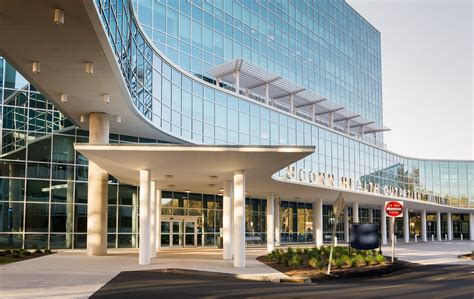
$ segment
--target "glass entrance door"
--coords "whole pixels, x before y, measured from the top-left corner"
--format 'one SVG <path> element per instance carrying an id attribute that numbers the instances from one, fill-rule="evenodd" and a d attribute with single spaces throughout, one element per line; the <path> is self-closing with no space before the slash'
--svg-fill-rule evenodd
<path id="1" fill-rule="evenodd" d="M 197 227 L 195 219 L 173 219 L 171 220 L 165 220 L 161 221 L 161 247 L 192 247 L 197 246 Z"/>

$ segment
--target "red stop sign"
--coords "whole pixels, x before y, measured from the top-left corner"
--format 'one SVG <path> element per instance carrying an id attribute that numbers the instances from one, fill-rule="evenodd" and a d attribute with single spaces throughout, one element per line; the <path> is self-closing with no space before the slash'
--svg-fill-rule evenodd
<path id="1" fill-rule="evenodd" d="M 386 205 L 385 210 L 387 215 L 392 217 L 396 217 L 400 216 L 403 212 L 403 206 L 400 202 L 394 201 L 389 201 L 391 202 L 387 202 Z"/>

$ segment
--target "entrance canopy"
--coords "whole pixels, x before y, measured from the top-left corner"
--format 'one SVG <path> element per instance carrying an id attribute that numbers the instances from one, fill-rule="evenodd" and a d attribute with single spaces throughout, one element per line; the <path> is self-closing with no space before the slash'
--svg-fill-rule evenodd
<path id="1" fill-rule="evenodd" d="M 293 163 L 304 158 L 315 151 L 315 147 L 311 146 L 213 146 L 142 144 L 112 144 L 108 145 L 86 144 L 75 144 L 75 149 L 109 173 L 121 181 L 133 185 L 139 185 L 139 170 L 148 169 L 151 173 L 151 180 L 155 180 L 158 188 L 166 190 L 188 191 L 202 193 L 218 194 L 225 181 L 232 181 L 234 171 L 244 170 L 246 177 L 246 190 L 250 196 L 264 195 L 268 192 L 273 192 L 272 187 L 275 182 L 272 178 L 273 174 Z"/>
<path id="2" fill-rule="evenodd" d="M 357 202 L 360 207 L 381 207 L 386 200 L 402 200 L 412 209 L 417 210 L 428 209 L 432 211 L 466 212 L 466 209 L 418 200 L 402 198 L 332 186 L 326 186 L 286 179 L 277 175 L 277 172 L 313 153 L 316 147 L 311 146 L 215 146 L 151 144 L 75 144 L 75 149 L 113 176 L 125 183 L 139 185 L 139 170 L 148 169 L 151 173 L 151 180 L 156 181 L 157 188 L 164 190 L 199 193 L 217 194 L 221 192 L 225 181 L 232 181 L 234 171 L 244 170 L 246 178 L 246 191 L 248 196 L 253 197 L 265 198 L 268 193 L 273 193 L 282 199 L 304 202 L 314 202 L 316 198 L 322 198 L 326 204 L 332 204 L 341 191 L 344 195 L 347 203 Z"/>

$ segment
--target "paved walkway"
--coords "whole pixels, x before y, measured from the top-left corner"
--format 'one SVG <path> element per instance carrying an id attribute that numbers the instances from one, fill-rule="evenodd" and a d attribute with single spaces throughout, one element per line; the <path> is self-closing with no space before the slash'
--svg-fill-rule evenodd
<path id="1" fill-rule="evenodd" d="M 234 268 L 231 261 L 222 260 L 222 250 L 206 248 L 190 248 L 188 249 L 167 249 L 159 253 L 157 258 L 152 260 L 152 264 L 147 266 L 138 266 L 137 250 L 111 250 L 109 255 L 101 257 L 87 257 L 84 251 L 62 251 L 52 255 L 0 266 L 0 298 L 30 297 L 67 298 L 81 298 L 88 297 L 122 271 L 129 271 L 176 268 L 216 272 L 238 274 L 241 278 L 262 277 L 272 277 L 281 276 L 281 273 L 259 262 L 255 258 L 266 253 L 264 248 L 247 248 L 247 268 Z M 457 254 L 469 252 L 474 246 L 474 242 L 459 242 L 437 243 L 397 244 L 397 251 L 396 256 L 403 260 L 428 264 L 459 263 L 472 264 L 474 269 L 474 261 L 458 261 Z M 383 248 L 385 254 L 389 254 L 389 247 Z"/>

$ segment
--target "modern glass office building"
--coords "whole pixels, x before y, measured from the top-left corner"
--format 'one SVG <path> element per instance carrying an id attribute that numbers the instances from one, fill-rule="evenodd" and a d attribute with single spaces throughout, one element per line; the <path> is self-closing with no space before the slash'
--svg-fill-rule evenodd
<path id="1" fill-rule="evenodd" d="M 158 133 L 132 136 L 111 128 L 109 143 L 284 146 L 316 146 L 315 152 L 278 173 L 280 180 L 303 182 L 330 189 L 366 194 L 368 198 L 379 195 L 427 204 L 425 208 L 410 209 L 408 227 L 401 221 L 396 223 L 395 232 L 400 237 L 444 235 L 454 238 L 473 236 L 474 180 L 474 162 L 416 159 L 402 156 L 388 150 L 383 142 L 384 127 L 382 110 L 380 32 L 344 1 L 272 1 L 240 0 L 236 1 L 174 0 L 92 1 L 111 54 L 130 97 L 131 107 L 147 126 L 152 126 Z M 89 143 L 89 133 L 78 118 L 64 116 L 70 113 L 63 99 L 45 97 L 5 59 L 0 58 L 1 135 L 0 186 L 0 247 L 85 248 L 87 234 L 88 160 L 74 148 L 74 143 Z M 196 193 L 170 185 L 161 192 L 160 246 L 217 246 L 223 227 L 223 185 L 216 184 L 211 193 Z M 140 189 L 109 176 L 107 198 L 107 243 L 109 248 L 138 247 Z M 278 240 L 281 244 L 315 242 L 313 203 L 296 194 L 284 197 L 277 194 Z M 245 200 L 245 228 L 247 245 L 260 245 L 267 241 L 267 199 L 249 194 Z M 338 238 L 347 239 L 347 225 L 356 217 L 357 222 L 381 222 L 383 218 L 382 203 L 374 198 L 373 202 L 348 206 L 345 219 L 338 226 Z M 334 219 L 331 206 L 334 199 L 325 198 L 322 213 L 323 241 L 330 241 L 329 231 Z"/>

